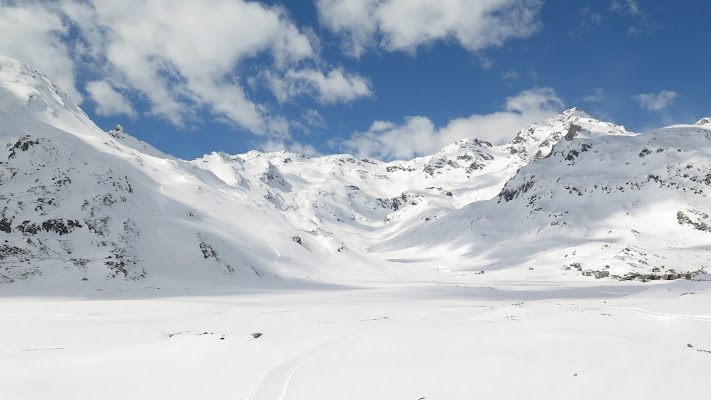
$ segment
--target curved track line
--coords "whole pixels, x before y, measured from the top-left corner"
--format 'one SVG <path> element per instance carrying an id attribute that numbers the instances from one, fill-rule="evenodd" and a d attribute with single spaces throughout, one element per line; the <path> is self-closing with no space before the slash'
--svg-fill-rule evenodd
<path id="1" fill-rule="evenodd" d="M 262 380 L 249 398 L 249 400 L 284 400 L 291 381 L 298 368 L 314 358 L 320 353 L 343 343 L 352 338 L 351 334 L 329 340 L 299 354 L 273 367 L 267 372 Z"/>

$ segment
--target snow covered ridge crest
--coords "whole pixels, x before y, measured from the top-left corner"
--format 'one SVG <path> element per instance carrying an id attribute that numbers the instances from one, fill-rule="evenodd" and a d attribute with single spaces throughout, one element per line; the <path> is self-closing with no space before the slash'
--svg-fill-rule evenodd
<path id="1" fill-rule="evenodd" d="M 71 100 L 67 93 L 60 89 L 44 75 L 27 65 L 4 56 L 0 55 L 0 119 L 9 115 L 16 117 L 29 117 L 48 122 L 53 125 L 58 126 L 67 130 L 81 129 L 86 126 L 96 127 L 86 114 Z"/>
<path id="2" fill-rule="evenodd" d="M 711 189 L 711 124 L 704 118 L 695 125 L 679 125 L 642 135 L 631 134 L 624 127 L 602 121 L 576 108 L 520 131 L 510 143 L 499 146 L 473 138 L 460 140 L 431 155 L 407 161 L 379 162 L 341 154 L 315 158 L 288 152 L 240 154 L 213 153 L 192 161 L 180 160 L 130 136 L 119 126 L 104 133 L 59 89 L 40 73 L 12 59 L 0 58 L 0 284 L 72 282 L 97 286 L 126 282 L 213 281 L 235 284 L 268 279 L 306 278 L 349 283 L 396 275 L 417 274 L 424 269 L 462 273 L 487 273 L 487 277 L 519 270 L 534 278 L 596 279 L 671 279 L 691 277 L 709 269 L 707 244 L 711 237 L 711 204 L 707 197 Z"/>

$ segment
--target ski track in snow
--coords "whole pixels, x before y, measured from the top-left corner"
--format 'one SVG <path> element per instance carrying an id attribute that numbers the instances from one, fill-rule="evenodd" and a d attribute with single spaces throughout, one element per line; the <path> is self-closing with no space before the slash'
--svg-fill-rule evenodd
<path id="1" fill-rule="evenodd" d="M 289 386 L 297 370 L 306 363 L 325 351 L 342 344 L 353 338 L 352 334 L 328 340 L 294 357 L 274 366 L 267 372 L 262 380 L 249 398 L 249 400 L 284 400 Z"/>
<path id="2" fill-rule="evenodd" d="M 281 256 L 280 253 L 272 244 L 268 239 L 265 239 L 268 244 L 272 249 L 275 253 L 274 263 L 275 267 L 279 268 L 279 264 L 278 260 L 280 257 Z"/>
<path id="3" fill-rule="evenodd" d="M 616 309 L 628 311 L 644 315 L 656 317 L 660 319 L 685 319 L 702 321 L 707 322 L 711 322 L 711 316 L 707 315 L 698 315 L 680 314 L 676 314 L 657 312 L 640 308 L 634 307 L 612 307 L 609 309 Z"/>

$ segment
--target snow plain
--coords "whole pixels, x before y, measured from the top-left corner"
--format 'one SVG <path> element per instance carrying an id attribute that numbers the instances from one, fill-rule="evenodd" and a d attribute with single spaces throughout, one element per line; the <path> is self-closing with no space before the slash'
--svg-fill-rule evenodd
<path id="1" fill-rule="evenodd" d="M 476 398 L 607 399 L 707 399 L 706 382 L 711 371 L 711 281 L 679 281 L 651 286 L 637 282 L 582 282 L 578 284 L 520 279 L 494 281 L 480 275 L 442 274 L 423 276 L 420 282 L 403 282 L 354 287 L 301 283 L 236 289 L 224 287 L 126 288 L 58 296 L 14 288 L 15 294 L 4 293 L 0 302 L 0 397 L 7 399 L 129 399 L 250 399 L 254 400 L 387 399 L 471 399 Z"/>
<path id="2" fill-rule="evenodd" d="M 0 56 L 0 136 L 6 143 L 0 174 L 3 227 L 0 260 L 0 399 L 248 399 L 252 400 L 413 399 L 705 399 L 709 397 L 706 381 L 711 374 L 711 282 L 706 274 L 682 281 L 621 281 L 584 275 L 589 267 L 613 274 L 691 272 L 708 267 L 710 205 L 703 189 L 711 184 L 708 124 L 672 127 L 641 137 L 575 109 L 523 131 L 509 145 L 495 146 L 469 138 L 451 145 L 434 155 L 403 162 L 384 163 L 343 155 L 312 159 L 292 153 L 212 154 L 190 162 L 170 157 L 118 130 L 103 133 L 70 99 L 37 71 Z"/>

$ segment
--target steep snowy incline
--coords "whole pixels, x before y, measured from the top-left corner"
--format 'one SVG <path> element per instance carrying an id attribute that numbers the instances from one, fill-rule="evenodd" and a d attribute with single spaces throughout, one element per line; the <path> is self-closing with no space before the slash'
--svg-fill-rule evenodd
<path id="1" fill-rule="evenodd" d="M 0 117 L 4 119 L 11 117 L 16 120 L 27 119 L 39 120 L 61 129 L 68 130 L 82 130 L 95 127 L 86 114 L 71 100 L 67 94 L 51 82 L 47 77 L 30 67 L 15 60 L 0 55 Z"/>
<path id="2" fill-rule="evenodd" d="M 123 280 L 185 280 L 241 281 L 275 276 L 307 276 L 322 267 L 329 257 L 297 243 L 298 232 L 282 216 L 253 202 L 243 189 L 226 185 L 211 173 L 176 158 L 167 156 L 118 130 L 107 133 L 96 127 L 67 96 L 36 71 L 11 59 L 0 58 L 0 152 L 0 282 L 9 283 L 30 279 L 57 286 L 61 280 L 77 283 L 88 280 L 90 285 L 101 285 L 108 277 Z M 347 264 L 363 263 L 356 255 L 343 255 L 339 258 Z"/>

